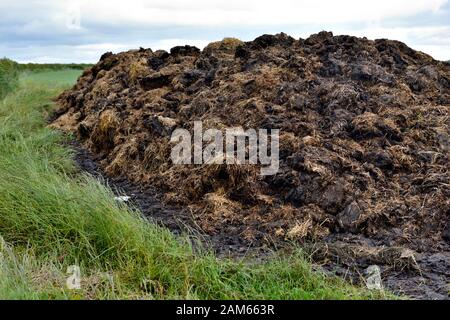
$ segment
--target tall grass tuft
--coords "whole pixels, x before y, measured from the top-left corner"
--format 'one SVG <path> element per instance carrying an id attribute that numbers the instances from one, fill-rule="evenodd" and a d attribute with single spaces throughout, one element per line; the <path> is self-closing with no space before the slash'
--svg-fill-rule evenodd
<path id="1" fill-rule="evenodd" d="M 0 61 L 0 99 L 4 98 L 6 95 L 17 87 L 19 75 L 19 64 L 11 60 L 3 57 Z"/>

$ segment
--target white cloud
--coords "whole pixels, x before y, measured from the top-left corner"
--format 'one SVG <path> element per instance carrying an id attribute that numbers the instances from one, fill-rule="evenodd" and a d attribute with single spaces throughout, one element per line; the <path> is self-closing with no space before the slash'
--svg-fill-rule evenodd
<path id="1" fill-rule="evenodd" d="M 414 49 L 430 54 L 436 59 L 443 61 L 448 61 L 450 56 L 450 45 L 446 44 L 448 45 L 418 45 L 412 46 L 415 48 Z"/>
<path id="2" fill-rule="evenodd" d="M 221 0 L 217 1 L 207 0 L 193 0 L 189 1 L 181 0 L 154 0 L 150 1 L 136 0 L 99 0 L 95 1 L 85 0 L 73 0 L 79 3 L 83 17 L 89 20 L 93 19 L 107 23 L 113 21 L 119 23 L 160 24 L 195 25 L 262 25 L 319 23 L 345 23 L 367 21 L 376 21 L 387 18 L 396 17 L 405 17 L 425 12 L 437 12 L 449 0 L 379 0 L 375 1 L 345 0 L 335 1 L 331 0 L 245 0 Z"/>
<path id="3" fill-rule="evenodd" d="M 0 56 L 9 55 L 23 59 L 56 59 L 96 61 L 102 52 L 125 50 L 142 46 L 167 50 L 176 45 L 190 44 L 202 48 L 211 40 L 218 40 L 224 36 L 237 36 L 249 41 L 259 34 L 284 31 L 296 37 L 306 37 L 323 29 L 332 31 L 336 34 L 349 34 L 371 38 L 387 38 L 403 41 L 414 48 L 424 51 L 439 59 L 450 59 L 450 19 L 449 0 L 289 0 L 150 0 L 71 0 L 67 1 L 49 0 L 0 0 Z M 32 48 L 28 54 L 25 48 Z M 418 17 L 427 17 L 422 21 Z"/>
<path id="4" fill-rule="evenodd" d="M 158 24 L 185 25 L 257 25 L 321 23 L 345 23 L 367 21 L 374 21 L 394 17 L 405 17 L 425 12 L 438 12 L 448 0 L 376 0 L 371 1 L 351 0 L 256 0 L 157 0 L 146 1 L 142 0 L 72 0 L 68 1 L 48 0 L 32 0 L 28 1 L 8 0 L 3 0 L 0 4 L 0 12 L 21 8 L 29 14 L 36 8 L 46 8 L 47 15 L 41 16 L 43 20 L 51 19 L 66 22 L 68 14 L 80 10 L 82 20 L 116 24 L 125 23 L 152 25 Z"/>

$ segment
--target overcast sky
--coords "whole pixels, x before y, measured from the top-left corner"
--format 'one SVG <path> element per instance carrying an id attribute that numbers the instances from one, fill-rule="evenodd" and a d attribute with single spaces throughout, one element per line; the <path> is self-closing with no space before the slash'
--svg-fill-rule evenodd
<path id="1" fill-rule="evenodd" d="M 116 52 L 139 47 L 167 50 L 176 45 L 192 44 L 201 48 L 211 41 L 219 40 L 225 37 L 235 37 L 245 40 L 252 40 L 260 34 L 285 32 L 296 38 L 303 38 L 322 30 L 332 31 L 336 34 L 347 34 L 367 37 L 371 39 L 386 38 L 403 41 L 415 49 L 423 51 L 440 60 L 450 60 L 450 4 L 448 0 L 275 0 L 147 0 L 0 0 L 0 57 L 5 56 L 21 62 L 96 62 L 104 51 Z"/>

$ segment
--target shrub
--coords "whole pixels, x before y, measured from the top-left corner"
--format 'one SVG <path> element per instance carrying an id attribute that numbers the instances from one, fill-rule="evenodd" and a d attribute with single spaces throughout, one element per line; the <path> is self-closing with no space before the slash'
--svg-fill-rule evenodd
<path id="1" fill-rule="evenodd" d="M 6 58 L 2 58 L 4 59 L 0 59 L 0 99 L 4 98 L 6 95 L 16 87 L 18 83 L 19 71 L 19 67 L 18 63 Z"/>

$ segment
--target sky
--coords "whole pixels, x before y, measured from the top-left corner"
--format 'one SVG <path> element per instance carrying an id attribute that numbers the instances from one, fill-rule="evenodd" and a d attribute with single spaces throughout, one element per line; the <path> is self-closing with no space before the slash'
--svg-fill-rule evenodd
<path id="1" fill-rule="evenodd" d="M 119 52 L 140 47 L 169 50 L 172 46 L 189 44 L 202 48 L 212 41 L 220 40 L 226 37 L 233 37 L 248 41 L 266 33 L 272 34 L 284 32 L 296 38 L 305 38 L 322 30 L 331 31 L 336 35 L 343 34 L 354 35 L 371 39 L 386 38 L 403 41 L 411 47 L 429 54 L 438 60 L 450 60 L 450 0 L 444 0 L 237 0 L 67 0 L 0 0 L 0 57 L 8 57 L 20 62 L 55 63 L 95 63 L 105 51 Z"/>

